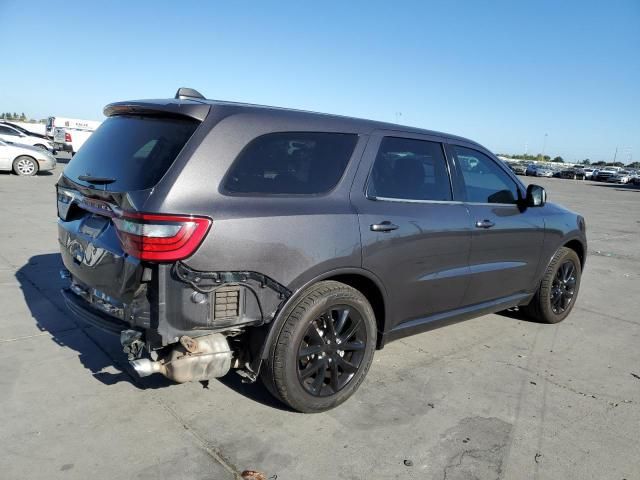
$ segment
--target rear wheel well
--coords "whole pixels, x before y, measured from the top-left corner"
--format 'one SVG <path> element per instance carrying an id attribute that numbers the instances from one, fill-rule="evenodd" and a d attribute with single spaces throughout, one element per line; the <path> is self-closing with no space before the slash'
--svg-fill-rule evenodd
<path id="1" fill-rule="evenodd" d="M 574 251 L 575 251 L 579 258 L 581 265 L 581 267 L 584 267 L 585 259 L 584 247 L 580 241 L 576 240 L 571 240 L 564 245 L 564 247 L 568 248 Z"/>
<path id="2" fill-rule="evenodd" d="M 340 274 L 323 280 L 334 280 L 348 285 L 360 291 L 368 300 L 375 314 L 378 333 L 377 338 L 378 347 L 380 347 L 381 334 L 384 330 L 385 318 L 385 307 L 383 295 L 376 283 L 365 276 L 357 274 Z"/>

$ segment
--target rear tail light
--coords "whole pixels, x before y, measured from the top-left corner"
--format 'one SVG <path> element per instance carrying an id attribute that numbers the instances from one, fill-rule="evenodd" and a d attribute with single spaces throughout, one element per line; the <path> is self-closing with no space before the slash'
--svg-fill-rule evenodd
<path id="1" fill-rule="evenodd" d="M 135 213 L 126 213 L 113 219 L 123 250 L 130 255 L 142 260 L 149 261 L 168 262 L 180 260 L 191 256 L 199 246 L 206 235 L 212 223 L 211 219 L 205 217 Z"/>
<path id="2" fill-rule="evenodd" d="M 65 142 L 72 142 L 72 138 L 70 133 L 65 133 Z"/>

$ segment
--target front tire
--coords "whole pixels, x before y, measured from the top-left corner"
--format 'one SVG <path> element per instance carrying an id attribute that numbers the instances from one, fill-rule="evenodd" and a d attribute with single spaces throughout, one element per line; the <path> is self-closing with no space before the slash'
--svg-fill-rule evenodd
<path id="1" fill-rule="evenodd" d="M 31 157 L 22 155 L 16 158 L 13 163 L 13 169 L 16 174 L 20 176 L 32 176 L 36 174 L 38 170 L 38 165 L 36 161 Z"/>
<path id="2" fill-rule="evenodd" d="M 308 289 L 294 305 L 283 314 L 287 316 L 262 371 L 263 382 L 272 393 L 291 408 L 306 413 L 322 412 L 340 405 L 354 393 L 363 381 L 370 367 L 375 349 L 376 335 L 376 322 L 374 313 L 368 301 L 358 290 L 336 281 L 322 281 Z"/>
<path id="3" fill-rule="evenodd" d="M 561 247 L 555 254 L 547 268 L 537 291 L 530 303 L 523 309 L 529 316 L 538 321 L 551 324 L 559 323 L 569 315 L 576 301 L 581 279 L 581 264 L 578 256 L 575 251 L 566 247 Z"/>

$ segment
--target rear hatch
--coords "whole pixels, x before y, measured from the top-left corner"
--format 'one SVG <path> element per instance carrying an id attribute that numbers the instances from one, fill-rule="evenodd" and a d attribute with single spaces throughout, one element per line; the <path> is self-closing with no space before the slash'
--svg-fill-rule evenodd
<path id="1" fill-rule="evenodd" d="M 108 118 L 93 134 L 66 167 L 57 185 L 59 240 L 63 261 L 72 276 L 72 290 L 97 307 L 115 316 L 122 318 L 129 303 L 140 294 L 141 285 L 146 275 L 144 266 L 146 261 L 173 261 L 188 253 L 193 241 L 201 241 L 209 227 L 206 219 L 180 216 L 143 214 L 139 210 L 151 193 L 154 187 L 166 173 L 200 124 L 195 118 L 143 115 L 119 115 Z"/>
<path id="2" fill-rule="evenodd" d="M 66 132 L 64 128 L 55 128 L 54 131 L 53 136 L 54 142 L 62 144 L 63 143 L 65 143 L 65 134 Z"/>

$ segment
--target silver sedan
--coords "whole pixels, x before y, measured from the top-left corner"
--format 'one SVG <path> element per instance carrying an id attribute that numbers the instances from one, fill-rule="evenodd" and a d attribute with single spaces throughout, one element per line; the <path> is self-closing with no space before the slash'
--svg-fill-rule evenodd
<path id="1" fill-rule="evenodd" d="M 37 147 L 33 147 L 28 145 L 4 141 L 0 141 L 0 170 L 13 170 L 17 175 L 26 176 L 30 176 L 34 175 L 39 171 L 45 171 L 54 169 L 56 165 L 56 160 L 50 152 Z"/>

